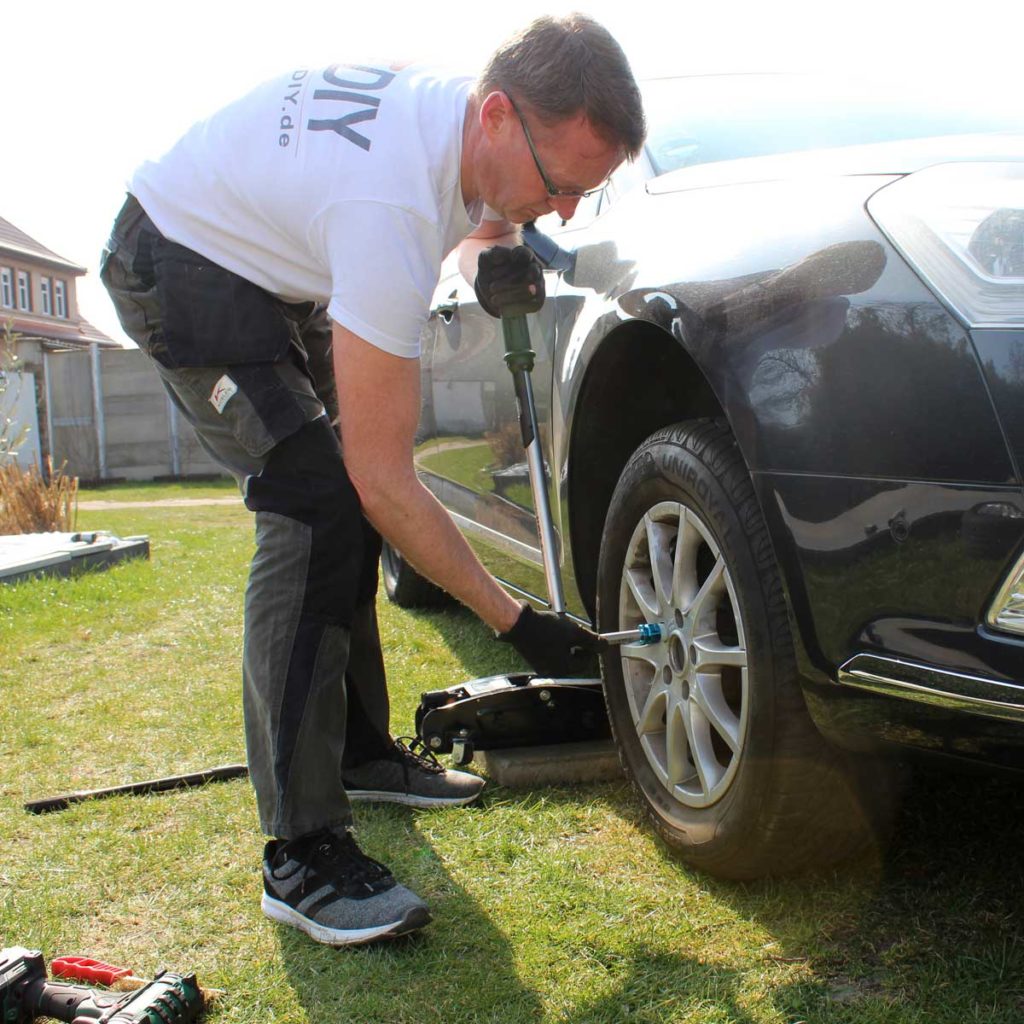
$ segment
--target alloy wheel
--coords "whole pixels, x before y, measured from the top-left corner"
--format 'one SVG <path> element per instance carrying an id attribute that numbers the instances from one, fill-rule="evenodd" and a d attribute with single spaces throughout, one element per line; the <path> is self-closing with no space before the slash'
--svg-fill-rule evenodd
<path id="1" fill-rule="evenodd" d="M 628 544 L 619 593 L 619 629 L 627 630 L 646 622 L 661 625 L 663 641 L 652 645 L 626 644 L 619 649 L 629 707 L 641 746 L 654 774 L 672 797 L 691 808 L 707 807 L 721 799 L 734 778 L 743 753 L 748 711 L 747 656 L 744 626 L 731 575 L 710 529 L 693 510 L 677 502 L 662 502 L 649 509 L 636 526 Z"/>

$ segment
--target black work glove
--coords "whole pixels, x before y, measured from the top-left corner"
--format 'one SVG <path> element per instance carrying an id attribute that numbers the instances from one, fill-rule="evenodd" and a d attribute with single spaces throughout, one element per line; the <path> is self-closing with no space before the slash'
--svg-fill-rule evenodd
<path id="1" fill-rule="evenodd" d="M 598 638 L 587 632 L 571 620 L 554 612 L 537 612 L 527 604 L 512 629 L 497 636 L 499 640 L 510 643 L 526 659 L 539 675 L 556 678 L 586 676 L 591 674 L 593 655 L 599 652 L 604 646 Z"/>
<path id="2" fill-rule="evenodd" d="M 492 316 L 499 318 L 503 315 L 537 312 L 542 306 L 545 296 L 543 269 L 532 250 L 528 246 L 520 245 L 513 248 L 498 246 L 490 247 L 481 252 L 478 259 L 478 271 L 474 286 L 478 300 L 483 309 Z"/>

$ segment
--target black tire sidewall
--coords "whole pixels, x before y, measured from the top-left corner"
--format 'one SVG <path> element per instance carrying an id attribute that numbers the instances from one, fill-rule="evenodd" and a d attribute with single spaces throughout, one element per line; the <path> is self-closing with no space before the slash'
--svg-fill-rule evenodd
<path id="1" fill-rule="evenodd" d="M 661 501 L 677 501 L 699 516 L 715 539 L 730 574 L 743 623 L 748 660 L 747 719 L 740 764 L 726 794 L 708 808 L 693 808 L 674 799 L 659 781 L 640 746 L 628 704 L 619 656 L 614 650 L 601 659 L 609 714 L 625 768 L 644 798 L 657 826 L 674 845 L 685 848 L 691 858 L 725 866 L 747 840 L 749 828 L 769 798 L 776 745 L 778 662 L 789 645 L 778 642 L 780 623 L 772 621 L 764 585 L 764 570 L 752 545 L 750 515 L 755 510 L 753 491 L 730 434 L 722 428 L 700 454 L 680 439 L 679 429 L 659 432 L 633 455 L 621 477 L 608 511 L 599 566 L 598 618 L 601 631 L 622 628 L 618 622 L 619 587 L 629 539 L 645 513 Z M 707 435 L 710 424 L 700 423 L 693 428 Z M 761 545 L 767 541 L 761 524 Z"/>
<path id="2" fill-rule="evenodd" d="M 382 541 L 381 563 L 381 577 L 387 597 L 392 602 L 401 604 L 400 593 L 401 572 L 404 565 L 404 561 L 399 553 L 389 545 L 387 541 Z"/>
<path id="3" fill-rule="evenodd" d="M 447 593 L 416 571 L 395 548 L 383 539 L 380 561 L 380 573 L 388 599 L 400 607 L 408 609 L 442 609 L 454 604 L 453 600 Z"/>

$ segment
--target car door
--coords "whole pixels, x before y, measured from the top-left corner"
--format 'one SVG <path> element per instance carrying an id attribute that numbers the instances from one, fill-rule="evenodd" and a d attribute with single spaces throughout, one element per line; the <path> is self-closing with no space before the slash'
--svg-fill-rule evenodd
<path id="1" fill-rule="evenodd" d="M 504 362 L 504 344 L 500 322 L 483 311 L 470 284 L 459 273 L 454 253 L 445 263 L 430 315 L 433 333 L 429 382 L 430 394 L 423 399 L 433 418 L 433 448 L 418 461 L 422 479 L 451 513 L 487 568 L 513 591 L 545 603 L 548 599 L 538 527 L 522 438 L 512 376 Z M 543 458 L 550 474 L 551 461 L 553 356 L 556 350 L 554 301 L 559 287 L 559 269 L 544 271 L 548 301 L 540 312 L 527 318 L 532 347 L 536 355 L 532 381 Z M 554 214 L 537 223 L 556 240 L 567 228 Z M 561 549 L 559 506 L 555 487 L 548 483 L 557 543 Z M 597 210 L 597 199 L 588 202 L 588 217 Z"/>

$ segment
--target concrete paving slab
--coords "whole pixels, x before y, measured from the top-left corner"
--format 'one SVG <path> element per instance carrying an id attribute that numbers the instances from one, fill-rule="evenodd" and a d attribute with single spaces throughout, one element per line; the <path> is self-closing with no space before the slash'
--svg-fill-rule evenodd
<path id="1" fill-rule="evenodd" d="M 146 536 L 120 538 L 103 531 L 65 533 L 57 532 L 0 536 L 0 583 L 12 583 L 39 576 L 67 576 L 79 572 L 107 567 L 128 558 L 149 556 L 149 542 Z"/>
<path id="2" fill-rule="evenodd" d="M 515 788 L 524 788 L 558 784 L 620 780 L 623 775 L 616 748 L 611 739 L 585 742 L 514 748 L 477 752 L 469 769 L 478 767 L 498 784 Z"/>

